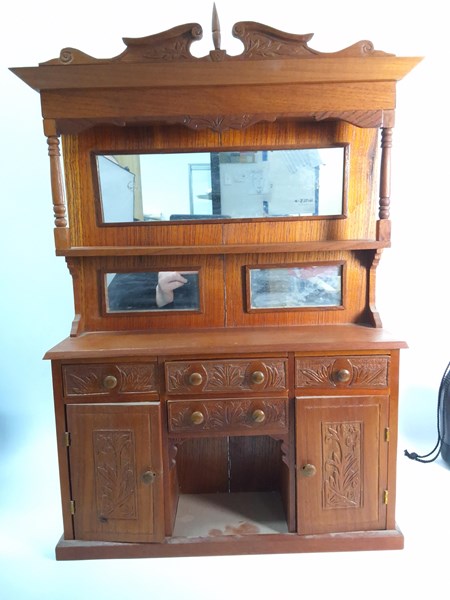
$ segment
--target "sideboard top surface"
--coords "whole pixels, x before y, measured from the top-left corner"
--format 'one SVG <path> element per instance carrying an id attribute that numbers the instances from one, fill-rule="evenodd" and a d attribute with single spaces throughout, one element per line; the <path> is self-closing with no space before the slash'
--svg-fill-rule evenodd
<path id="1" fill-rule="evenodd" d="M 53 360 L 88 359 L 127 357 L 132 351 L 133 357 L 150 357 L 160 355 L 168 356 L 181 354 L 192 356 L 201 353 L 213 354 L 281 352 L 295 351 L 299 352 L 332 351 L 394 350 L 408 347 L 406 343 L 382 329 L 348 324 L 344 325 L 280 327 L 211 329 L 206 331 L 192 330 L 181 332 L 86 333 L 76 337 L 67 338 L 47 352 L 44 358 Z"/>

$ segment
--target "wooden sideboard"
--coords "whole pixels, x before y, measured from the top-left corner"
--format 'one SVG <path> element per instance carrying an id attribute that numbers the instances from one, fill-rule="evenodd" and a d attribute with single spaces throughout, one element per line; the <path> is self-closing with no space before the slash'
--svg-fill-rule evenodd
<path id="1" fill-rule="evenodd" d="M 407 345 L 383 329 L 375 302 L 376 272 L 383 250 L 390 246 L 390 172 L 396 84 L 421 59 L 397 57 L 377 50 L 366 40 L 336 53 L 321 53 L 308 47 L 312 35 L 293 35 L 253 22 L 236 23 L 233 32 L 245 45 L 242 55 L 230 56 L 220 48 L 220 27 L 213 11 L 213 49 L 207 57 L 195 58 L 188 48 L 202 34 L 199 24 L 186 24 L 146 38 L 124 39 L 126 51 L 111 59 L 96 59 L 72 48 L 64 49 L 58 59 L 12 71 L 39 92 L 49 148 L 57 256 L 65 257 L 74 281 L 75 316 L 68 337 L 45 354 L 52 366 L 64 531 L 55 551 L 58 559 L 179 556 L 387 549 L 403 548 L 403 537 L 395 522 L 399 351 Z M 189 194 L 176 186 L 186 179 L 189 168 Z M 187 163 L 170 162 L 182 154 Z M 148 154 L 155 160 L 145 172 Z M 150 185 L 150 201 L 142 199 Z"/>

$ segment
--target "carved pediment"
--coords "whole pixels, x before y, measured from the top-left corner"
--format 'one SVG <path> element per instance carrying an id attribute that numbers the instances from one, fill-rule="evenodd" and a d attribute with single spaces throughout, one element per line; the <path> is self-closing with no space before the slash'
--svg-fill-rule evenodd
<path id="1" fill-rule="evenodd" d="M 79 50 L 72 48 L 64 48 L 61 52 L 59 57 L 41 64 L 45 65 L 60 64 L 95 64 L 119 62 L 124 63 L 197 60 L 190 52 L 190 47 L 193 42 L 201 39 L 203 34 L 201 26 L 195 22 L 175 27 L 157 34 L 139 38 L 122 38 L 127 49 L 116 57 L 105 59 L 97 59 Z"/>
<path id="2" fill-rule="evenodd" d="M 198 58 L 192 55 L 190 51 L 191 44 L 195 41 L 202 39 L 203 33 L 202 27 L 197 23 L 189 23 L 175 27 L 160 33 L 139 38 L 122 38 L 126 48 L 119 56 L 106 59 L 97 59 L 75 48 L 64 48 L 58 57 L 40 65 L 70 64 L 133 63 L 188 61 L 217 61 L 268 60 L 283 58 L 311 59 L 317 57 L 347 57 L 394 56 L 384 52 L 375 50 L 372 42 L 366 40 L 360 41 L 342 50 L 331 53 L 323 53 L 309 47 L 308 43 L 315 34 L 290 34 L 257 22 L 249 21 L 238 22 L 233 26 L 232 35 L 243 43 L 244 49 L 241 54 L 232 57 L 220 48 L 221 40 L 220 24 L 214 6 L 212 24 L 212 36 L 214 48 L 208 55 Z"/>

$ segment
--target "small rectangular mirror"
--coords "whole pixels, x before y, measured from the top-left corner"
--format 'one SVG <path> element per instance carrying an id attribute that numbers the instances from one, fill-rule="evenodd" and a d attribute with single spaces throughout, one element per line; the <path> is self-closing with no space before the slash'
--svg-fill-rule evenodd
<path id="1" fill-rule="evenodd" d="M 199 271 L 139 271 L 137 272 L 109 272 L 104 274 L 105 305 L 107 313 L 157 311 L 200 311 Z"/>
<path id="2" fill-rule="evenodd" d="M 106 224 L 181 221 L 185 220 L 238 219 L 340 216 L 344 213 L 346 147 L 326 148 L 216 152 L 180 153 L 96 155 L 96 185 L 100 203 L 101 222 Z"/>
<path id="3" fill-rule="evenodd" d="M 324 308 L 338 308 L 343 306 L 343 263 L 325 264 L 311 264 L 284 266 L 247 267 L 248 310 L 275 309 Z"/>

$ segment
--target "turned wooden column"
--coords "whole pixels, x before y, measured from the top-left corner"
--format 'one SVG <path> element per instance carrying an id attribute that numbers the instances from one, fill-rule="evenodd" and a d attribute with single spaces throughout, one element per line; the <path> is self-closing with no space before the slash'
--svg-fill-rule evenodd
<path id="1" fill-rule="evenodd" d="M 391 232 L 390 217 L 390 204 L 391 182 L 391 157 L 392 139 L 393 131 L 392 127 L 381 127 L 381 153 L 379 203 L 379 221 L 377 225 L 378 240 L 384 240 L 389 241 Z"/>
<path id="2" fill-rule="evenodd" d="M 50 160 L 51 189 L 53 205 L 55 229 L 54 232 L 56 249 L 67 248 L 69 245 L 65 196 L 65 191 L 61 165 L 60 140 L 54 122 L 48 120 L 44 120 L 44 132 L 47 137 L 48 149 L 48 153 Z"/>

